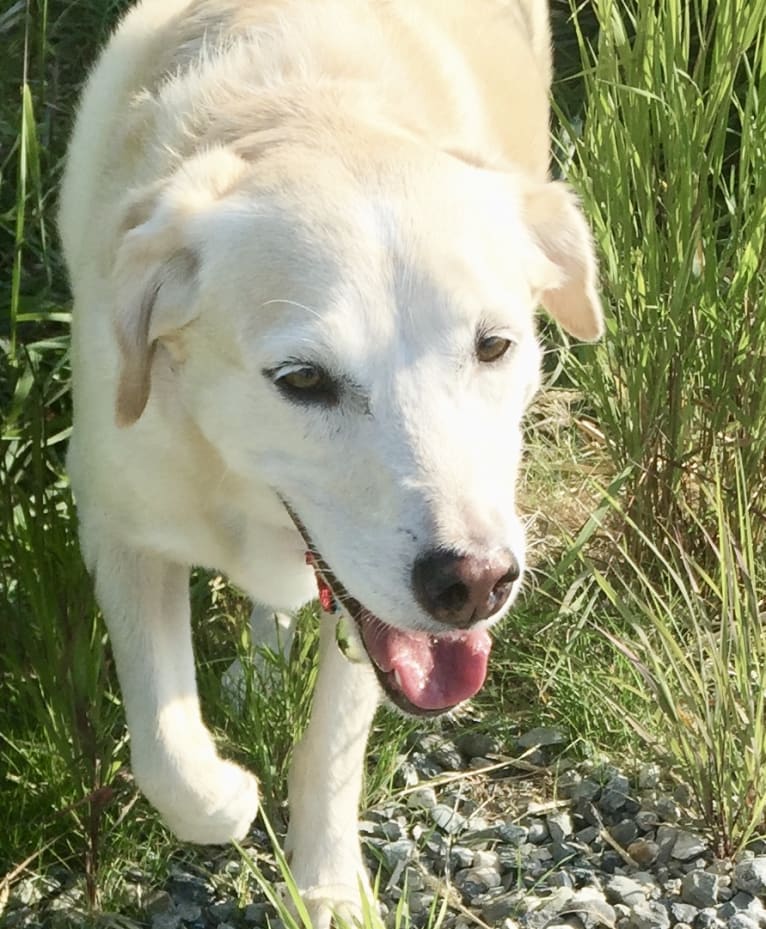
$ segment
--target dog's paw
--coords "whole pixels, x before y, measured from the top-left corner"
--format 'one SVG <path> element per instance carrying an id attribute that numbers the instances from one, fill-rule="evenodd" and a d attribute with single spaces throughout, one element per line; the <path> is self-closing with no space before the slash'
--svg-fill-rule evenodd
<path id="1" fill-rule="evenodd" d="M 258 811 L 259 797 L 257 781 L 250 773 L 233 763 L 216 758 L 194 772 L 192 778 L 180 783 L 171 803 L 155 803 L 167 825 L 179 839 L 199 844 L 222 844 L 230 841 L 243 839 Z"/>
<path id="2" fill-rule="evenodd" d="M 327 929 L 331 926 L 344 926 L 369 925 L 369 914 L 378 915 L 379 911 L 358 848 L 344 856 L 335 849 L 321 859 L 311 855 L 305 857 L 298 855 L 291 855 L 291 870 L 314 929 Z"/>
<path id="3" fill-rule="evenodd" d="M 326 884 L 301 889 L 301 896 L 313 929 L 327 929 L 341 927 L 351 929 L 357 926 L 370 925 L 369 913 L 378 916 L 378 908 L 365 878 L 362 886 L 355 887 L 349 884 Z M 373 927 L 379 922 L 372 922 Z"/>

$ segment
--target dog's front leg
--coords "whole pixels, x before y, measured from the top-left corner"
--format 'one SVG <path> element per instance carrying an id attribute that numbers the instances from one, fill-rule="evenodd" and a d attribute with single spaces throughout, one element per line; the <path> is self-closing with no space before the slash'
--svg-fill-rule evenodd
<path id="1" fill-rule="evenodd" d="M 347 919 L 359 915 L 361 907 L 360 892 L 371 900 L 371 893 L 358 838 L 358 810 L 367 737 L 379 698 L 379 688 L 373 671 L 368 664 L 352 663 L 342 655 L 335 639 L 335 622 L 326 616 L 321 619 L 319 671 L 310 724 L 294 755 L 289 780 L 290 821 L 286 845 L 294 877 L 316 927 L 328 927 L 333 912 Z"/>
<path id="2" fill-rule="evenodd" d="M 89 560 L 94 565 L 97 595 L 105 615 L 121 686 L 131 742 L 131 763 L 137 783 L 173 831 L 183 840 L 204 843 L 219 843 L 244 836 L 258 809 L 257 781 L 240 767 L 219 757 L 210 734 L 201 719 L 196 684 L 190 626 L 188 569 L 167 561 L 157 554 L 134 551 L 99 534 L 95 556 Z"/>

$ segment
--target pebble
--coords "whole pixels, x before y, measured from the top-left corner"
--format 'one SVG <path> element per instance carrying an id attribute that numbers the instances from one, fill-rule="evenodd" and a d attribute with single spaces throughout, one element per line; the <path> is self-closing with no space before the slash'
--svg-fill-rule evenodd
<path id="1" fill-rule="evenodd" d="M 407 807 L 410 809 L 416 809 L 431 810 L 435 808 L 437 804 L 437 800 L 436 793 L 433 787 L 427 786 L 420 786 L 411 792 L 407 798 Z"/>
<path id="2" fill-rule="evenodd" d="M 766 856 L 761 856 L 746 860 L 739 861 L 735 866 L 732 879 L 734 888 L 755 895 L 766 895 Z"/>
<path id="3" fill-rule="evenodd" d="M 633 819 L 628 818 L 622 820 L 611 827 L 609 831 L 613 839 L 622 847 L 626 847 L 638 836 L 638 829 Z"/>
<path id="4" fill-rule="evenodd" d="M 686 903 L 676 901 L 671 903 L 670 910 L 672 916 L 677 923 L 682 923 L 693 924 L 698 914 L 698 908 Z"/>
<path id="5" fill-rule="evenodd" d="M 559 843 L 572 836 L 573 830 L 572 818 L 567 811 L 559 811 L 548 815 L 546 822 L 548 833 L 554 843 Z"/>
<path id="6" fill-rule="evenodd" d="M 520 748 L 525 749 L 536 747 L 548 747 L 562 744 L 567 742 L 567 737 L 561 730 L 551 727 L 536 727 L 520 736 L 517 740 L 517 744 Z"/>
<path id="7" fill-rule="evenodd" d="M 506 893 L 493 899 L 482 907 L 481 914 L 483 919 L 492 926 L 496 925 L 505 919 L 516 915 L 518 911 L 518 895 L 515 893 Z"/>
<path id="8" fill-rule="evenodd" d="M 637 778 L 637 783 L 640 790 L 651 790 L 659 785 L 661 778 L 661 771 L 658 765 L 654 763 L 641 764 Z"/>
<path id="9" fill-rule="evenodd" d="M 473 927 L 477 916 L 494 929 L 669 929 L 766 929 L 766 910 L 758 895 L 766 896 L 766 844 L 732 862 L 715 860 L 706 839 L 681 823 L 682 795 L 657 796 L 662 774 L 656 765 L 641 765 L 633 781 L 611 764 L 574 763 L 566 758 L 549 768 L 553 796 L 501 806 L 472 789 L 482 775 L 466 779 L 440 776 L 508 751 L 495 736 L 473 731 L 451 740 L 431 731 L 413 741 L 394 781 L 407 790 L 397 802 L 389 800 L 362 813 L 359 825 L 365 855 L 373 871 L 384 865 L 379 894 L 385 925 L 395 927 L 400 902 L 408 905 L 411 929 L 421 929 L 443 902 L 434 889 L 436 882 L 451 881 L 462 899 L 463 913 L 451 909 L 443 925 Z M 173 867 L 163 887 L 153 888 L 150 873 L 126 868 L 124 885 L 135 888 L 136 925 L 157 929 L 260 929 L 281 924 L 235 849 L 199 852 Z M 10 929 L 80 929 L 85 897 L 65 868 L 53 881 L 26 876 L 12 888 L 3 918 Z M 529 748 L 561 745 L 567 741 L 562 732 L 545 727 L 525 733 L 520 740 Z M 264 856 L 263 866 L 269 875 L 268 838 L 254 829 L 249 840 Z M 636 864 L 608 844 L 610 837 Z M 496 780 L 484 778 L 491 790 Z"/>
<path id="10" fill-rule="evenodd" d="M 682 880 L 682 889 L 681 894 L 683 902 L 688 903 L 699 908 L 705 908 L 713 905 L 717 902 L 718 894 L 718 875 L 702 870 L 696 870 L 686 874 Z"/>
<path id="11" fill-rule="evenodd" d="M 687 861 L 703 854 L 707 851 L 707 845 L 705 841 L 697 835 L 693 833 L 681 830 L 677 830 L 675 840 L 672 849 L 671 854 L 673 858 L 682 861 Z"/>
<path id="12" fill-rule="evenodd" d="M 461 831 L 465 828 L 467 820 L 464 816 L 451 807 L 444 804 L 438 804 L 430 810 L 430 817 L 437 826 L 449 835 L 454 835 Z"/>
<path id="13" fill-rule="evenodd" d="M 628 925 L 629 929 L 670 929 L 671 924 L 670 917 L 666 908 L 658 902 L 651 901 L 640 903 L 633 907 L 630 915 L 628 919 Z"/>
<path id="14" fill-rule="evenodd" d="M 623 809 L 629 800 L 630 786 L 628 779 L 624 775 L 618 774 L 610 779 L 602 790 L 599 801 L 599 805 L 602 810 L 608 813 L 613 814 Z"/>
<path id="15" fill-rule="evenodd" d="M 459 749 L 468 759 L 481 758 L 486 761 L 488 755 L 497 753 L 500 749 L 500 744 L 496 738 L 488 734 L 477 732 L 470 732 L 463 735 L 456 739 L 456 744 Z"/>
<path id="16" fill-rule="evenodd" d="M 744 914 L 736 914 L 728 919 L 728 929 L 758 929 L 758 923 L 754 920 Z"/>

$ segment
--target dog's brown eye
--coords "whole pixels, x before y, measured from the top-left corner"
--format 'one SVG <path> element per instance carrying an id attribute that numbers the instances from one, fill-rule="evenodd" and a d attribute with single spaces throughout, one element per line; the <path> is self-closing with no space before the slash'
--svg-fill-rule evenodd
<path id="1" fill-rule="evenodd" d="M 296 390 L 313 390 L 319 387 L 326 376 L 324 372 L 317 367 L 307 366 L 283 375 L 278 382 Z"/>
<path id="2" fill-rule="evenodd" d="M 504 356 L 512 344 L 511 340 L 497 336 L 489 336 L 480 339 L 477 343 L 476 352 L 478 359 L 483 363 L 491 363 L 497 361 Z"/>
<path id="3" fill-rule="evenodd" d="M 338 404 L 340 391 L 338 382 L 322 367 L 307 364 L 292 369 L 283 374 L 272 372 L 271 376 L 280 392 L 288 399 L 296 403 L 332 406 Z"/>

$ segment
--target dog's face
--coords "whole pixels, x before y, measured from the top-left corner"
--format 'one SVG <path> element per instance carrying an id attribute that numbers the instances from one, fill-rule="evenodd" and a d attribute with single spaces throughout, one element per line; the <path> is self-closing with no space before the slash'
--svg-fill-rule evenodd
<path id="1" fill-rule="evenodd" d="M 134 290 L 136 261 L 144 268 L 138 299 L 141 332 L 129 308 L 119 322 L 124 364 L 117 411 L 126 424 L 140 416 L 150 388 L 151 346 L 160 342 L 172 360 L 173 387 L 205 436 L 237 475 L 269 483 L 289 505 L 314 549 L 321 582 L 343 600 L 389 697 L 408 711 L 440 712 L 471 695 L 483 682 L 489 645 L 486 628 L 502 616 L 517 592 L 524 563 L 524 530 L 515 509 L 515 482 L 521 457 L 521 418 L 538 385 L 540 353 L 535 334 L 534 309 L 543 302 L 568 330 L 585 338 L 597 337 L 602 322 L 593 284 L 595 272 L 587 230 L 570 196 L 557 184 L 529 188 L 511 176 L 471 165 L 446 153 L 378 163 L 363 178 L 334 161 L 249 165 L 221 152 L 215 165 L 206 160 L 164 192 L 127 234 L 118 274 Z"/>

